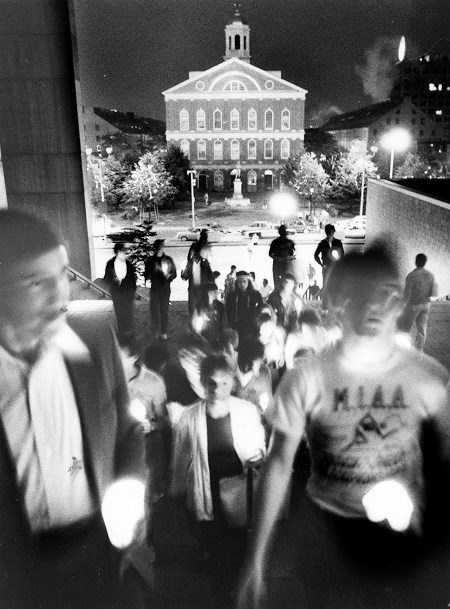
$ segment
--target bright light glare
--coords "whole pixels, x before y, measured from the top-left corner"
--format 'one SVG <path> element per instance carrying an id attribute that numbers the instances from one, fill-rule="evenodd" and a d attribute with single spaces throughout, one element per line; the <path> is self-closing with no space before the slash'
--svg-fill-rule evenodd
<path id="1" fill-rule="evenodd" d="M 335 249 L 334 248 L 331 252 L 331 255 L 334 260 L 338 260 L 340 257 L 339 251 Z"/>
<path id="2" fill-rule="evenodd" d="M 133 479 L 122 479 L 112 484 L 108 489 L 103 500 L 101 510 L 109 538 L 112 544 L 118 548 L 125 548 L 132 542 L 137 523 L 144 517 L 145 509 L 145 485 L 140 481 Z"/>
<path id="3" fill-rule="evenodd" d="M 398 58 L 399 62 L 402 62 L 403 61 L 405 57 L 406 45 L 405 37 L 403 36 L 402 35 L 399 45 L 398 54 Z"/>
<path id="4" fill-rule="evenodd" d="M 289 192 L 279 192 L 272 195 L 269 200 L 269 208 L 271 212 L 279 217 L 284 218 L 291 216 L 296 216 L 298 208 L 297 198 Z"/>
<path id="5" fill-rule="evenodd" d="M 386 148 L 396 151 L 401 151 L 406 149 L 410 145 L 411 141 L 411 136 L 409 132 L 401 128 L 397 128 L 390 131 L 383 136 L 382 141 L 382 145 Z"/>
<path id="6" fill-rule="evenodd" d="M 411 336 L 409 333 L 403 332 L 397 332 L 395 336 L 395 342 L 400 346 L 406 348 L 412 348 L 412 341 Z"/>
<path id="7" fill-rule="evenodd" d="M 386 480 L 377 484 L 363 496 L 362 502 L 369 520 L 373 522 L 379 522 L 387 520 L 392 529 L 399 532 L 406 530 L 409 526 L 414 507 L 411 499 L 405 487 L 399 482 L 395 480 Z"/>
<path id="8" fill-rule="evenodd" d="M 267 393 L 260 394 L 259 401 L 262 412 L 266 412 L 267 409 L 269 404 L 269 397 Z"/>
<path id="9" fill-rule="evenodd" d="M 145 422 L 147 415 L 147 411 L 145 406 L 143 402 L 139 398 L 135 397 L 130 401 L 129 410 L 132 417 L 141 423 Z"/>

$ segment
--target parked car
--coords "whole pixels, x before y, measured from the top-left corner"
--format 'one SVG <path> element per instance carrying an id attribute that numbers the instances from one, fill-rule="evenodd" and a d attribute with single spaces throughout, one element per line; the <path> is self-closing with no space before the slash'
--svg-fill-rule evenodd
<path id="1" fill-rule="evenodd" d="M 365 216 L 356 216 L 354 219 L 350 220 L 344 228 L 344 234 L 345 238 L 352 238 L 361 239 L 365 238 L 366 230 L 366 220 Z"/>
<path id="2" fill-rule="evenodd" d="M 219 231 L 214 231 L 206 227 L 198 227 L 194 228 L 186 229 L 180 231 L 176 234 L 175 238 L 183 241 L 198 241 L 201 230 L 206 229 L 208 234 L 208 243 L 219 242 L 223 234 Z"/>
<path id="3" fill-rule="evenodd" d="M 309 225 L 303 220 L 300 219 L 295 222 L 290 223 L 287 228 L 295 230 L 296 233 L 305 233 L 310 232 L 314 230 L 314 227 Z"/>
<path id="4" fill-rule="evenodd" d="M 251 237 L 255 234 L 262 238 L 275 238 L 278 234 L 278 228 L 272 224 L 268 222 L 264 221 L 254 222 L 249 225 L 240 228 L 239 231 L 242 235 L 246 236 Z"/>
<path id="5" fill-rule="evenodd" d="M 131 243 L 143 236 L 153 236 L 157 235 L 157 232 L 152 230 L 147 230 L 138 226 L 129 227 L 119 228 L 113 230 L 106 235 L 107 239 L 115 243 Z"/>

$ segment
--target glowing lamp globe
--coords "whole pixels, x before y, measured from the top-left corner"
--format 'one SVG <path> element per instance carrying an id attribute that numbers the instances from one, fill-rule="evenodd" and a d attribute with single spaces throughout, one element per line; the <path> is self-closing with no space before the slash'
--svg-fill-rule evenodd
<path id="1" fill-rule="evenodd" d="M 383 136 L 382 141 L 382 145 L 390 150 L 399 151 L 405 150 L 411 143 L 411 137 L 410 133 L 406 130 L 402 128 L 397 128 L 390 131 Z"/>
<path id="2" fill-rule="evenodd" d="M 404 60 L 405 57 L 406 45 L 405 37 L 403 36 L 402 36 L 399 44 L 398 55 L 398 59 L 400 63 Z"/>

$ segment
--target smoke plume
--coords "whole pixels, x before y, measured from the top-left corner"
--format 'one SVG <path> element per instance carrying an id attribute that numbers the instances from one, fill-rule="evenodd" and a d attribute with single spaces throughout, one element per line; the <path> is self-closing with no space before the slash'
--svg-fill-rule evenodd
<path id="1" fill-rule="evenodd" d="M 363 64 L 354 66 L 356 73 L 361 77 L 364 91 L 366 95 L 370 96 L 374 102 L 380 102 L 388 99 L 394 82 L 395 66 L 399 41 L 399 37 L 386 37 L 384 36 L 377 39 L 373 45 L 365 51 L 365 60 Z"/>
<path id="2" fill-rule="evenodd" d="M 343 110 L 336 105 L 326 103 L 322 103 L 312 110 L 310 116 L 309 122 L 311 126 L 321 126 L 327 122 L 333 117 L 343 113 Z"/>

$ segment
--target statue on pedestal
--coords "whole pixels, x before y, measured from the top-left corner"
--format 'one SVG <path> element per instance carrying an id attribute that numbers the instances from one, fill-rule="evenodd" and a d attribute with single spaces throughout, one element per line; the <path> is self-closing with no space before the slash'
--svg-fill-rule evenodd
<path id="1" fill-rule="evenodd" d="M 236 165 L 235 172 L 235 178 L 236 180 L 240 180 L 241 176 L 241 164 L 239 160 L 238 160 Z"/>

